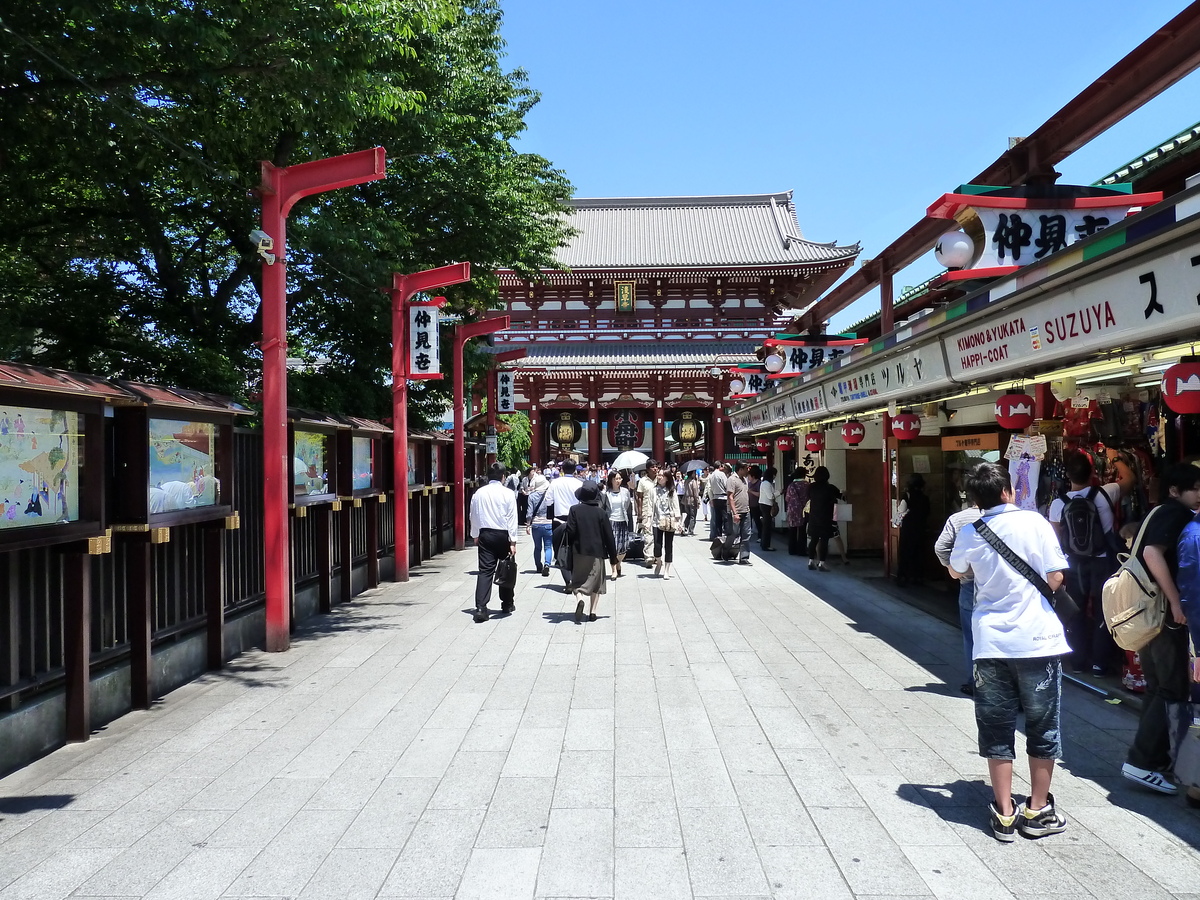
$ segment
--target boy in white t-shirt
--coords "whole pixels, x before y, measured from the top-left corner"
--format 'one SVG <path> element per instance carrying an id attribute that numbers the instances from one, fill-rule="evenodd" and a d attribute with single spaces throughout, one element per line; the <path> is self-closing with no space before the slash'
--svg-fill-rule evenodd
<path id="1" fill-rule="evenodd" d="M 955 539 L 948 568 L 956 578 L 972 572 L 975 583 L 975 605 L 972 617 L 974 661 L 974 696 L 980 755 L 986 757 L 995 800 L 990 806 L 990 823 L 997 840 L 1013 841 L 1017 830 L 1031 838 L 1065 831 L 1066 819 L 1056 811 L 1050 788 L 1055 760 L 1061 757 L 1060 711 L 1061 695 L 1061 656 L 1071 652 L 1061 622 L 1040 590 L 1002 558 L 978 532 L 976 524 L 966 524 Z M 992 462 L 974 468 L 966 478 L 967 494 L 982 511 L 982 520 L 1028 566 L 1044 577 L 1052 591 L 1060 585 L 1068 565 L 1050 524 L 1035 512 L 1016 508 L 1008 470 Z M 1023 808 L 1011 794 L 1017 710 L 1025 711 L 1031 792 Z"/>

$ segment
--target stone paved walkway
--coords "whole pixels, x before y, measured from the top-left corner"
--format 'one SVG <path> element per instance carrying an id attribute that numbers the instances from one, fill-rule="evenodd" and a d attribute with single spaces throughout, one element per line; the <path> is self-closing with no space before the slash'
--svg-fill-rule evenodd
<path id="1" fill-rule="evenodd" d="M 848 569 L 812 574 L 783 552 L 766 554 L 750 567 L 715 565 L 697 539 L 679 539 L 676 579 L 664 582 L 636 565 L 608 589 L 597 623 L 574 625 L 570 600 L 537 575 L 520 575 L 516 614 L 476 626 L 469 615 L 474 551 L 447 555 L 420 569 L 408 585 L 388 585 L 303 628 L 287 654 L 253 653 L 107 728 L 86 744 L 67 747 L 0 782 L 0 898 L 535 898 L 884 898 L 1200 898 L 1200 816 L 1175 799 L 1140 792 L 1116 774 L 1135 720 L 1077 687 L 1066 689 L 1067 759 L 1056 775 L 1054 793 L 1072 824 L 1064 835 L 1000 846 L 985 830 L 985 763 L 975 754 L 972 704 L 961 695 L 960 635 L 954 629 L 867 586 Z"/>

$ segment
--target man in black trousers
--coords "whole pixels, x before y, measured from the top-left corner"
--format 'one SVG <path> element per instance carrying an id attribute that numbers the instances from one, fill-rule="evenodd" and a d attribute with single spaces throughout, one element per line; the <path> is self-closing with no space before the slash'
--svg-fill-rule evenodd
<path id="1" fill-rule="evenodd" d="M 505 466 L 495 462 L 489 469 L 489 483 L 477 490 L 472 498 L 470 510 L 471 534 L 478 548 L 478 570 L 475 596 L 476 610 L 473 618 L 476 623 L 486 622 L 489 617 L 488 605 L 497 561 L 516 552 L 518 521 L 515 494 L 502 484 L 506 475 Z M 506 613 L 514 610 L 514 583 L 501 583 L 500 588 L 501 610 Z"/>

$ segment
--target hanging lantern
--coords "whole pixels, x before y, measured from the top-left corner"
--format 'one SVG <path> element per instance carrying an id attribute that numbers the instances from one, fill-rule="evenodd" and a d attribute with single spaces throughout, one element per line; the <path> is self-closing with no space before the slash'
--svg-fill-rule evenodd
<path id="1" fill-rule="evenodd" d="M 760 452 L 765 453 L 770 451 L 772 446 L 772 441 L 767 438 L 760 438 L 755 441 L 755 448 Z"/>
<path id="2" fill-rule="evenodd" d="M 738 437 L 736 440 L 736 446 L 740 452 L 751 452 L 755 447 L 755 442 L 753 438 L 749 437 Z"/>
<path id="3" fill-rule="evenodd" d="M 848 421 L 841 426 L 841 434 L 844 441 L 851 446 L 856 446 L 864 440 L 865 436 L 865 428 L 863 424 L 857 420 L 852 419 Z"/>
<path id="4" fill-rule="evenodd" d="M 806 451 L 810 453 L 817 453 L 823 451 L 825 446 L 824 433 L 817 431 L 806 433 L 804 446 Z"/>
<path id="5" fill-rule="evenodd" d="M 1170 367 L 1163 373 L 1162 391 L 1164 403 L 1174 412 L 1182 414 L 1200 414 L 1200 357 L 1185 357 L 1177 364 Z"/>
<path id="6" fill-rule="evenodd" d="M 730 395 L 733 396 L 739 395 L 745 390 L 745 381 L 740 378 L 732 378 L 728 383 Z"/>
<path id="7" fill-rule="evenodd" d="M 570 452 L 582 436 L 582 427 L 569 412 L 559 413 L 559 418 L 552 424 L 552 435 L 553 439 L 563 451 Z"/>
<path id="8" fill-rule="evenodd" d="M 777 448 L 783 452 L 789 452 L 794 450 L 796 445 L 796 440 L 794 435 L 783 435 L 777 438 L 776 443 Z"/>
<path id="9" fill-rule="evenodd" d="M 1029 427 L 1034 421 L 1034 399 L 1020 391 L 1012 391 L 1000 397 L 996 402 L 994 410 L 995 418 L 1000 426 L 1008 430 L 1023 430 Z"/>
<path id="10" fill-rule="evenodd" d="M 910 411 L 905 411 L 892 418 L 891 425 L 893 436 L 900 440 L 911 440 L 919 435 L 921 426 L 920 417 Z"/>
<path id="11" fill-rule="evenodd" d="M 780 372 L 786 366 L 786 361 L 781 352 L 774 352 L 765 356 L 763 361 L 766 371 L 773 374 Z"/>
<path id="12" fill-rule="evenodd" d="M 673 440 L 677 442 L 681 450 L 688 452 L 692 450 L 694 446 L 703 436 L 703 424 L 697 420 L 693 411 L 685 410 L 680 413 L 680 417 L 673 422 L 670 431 Z"/>

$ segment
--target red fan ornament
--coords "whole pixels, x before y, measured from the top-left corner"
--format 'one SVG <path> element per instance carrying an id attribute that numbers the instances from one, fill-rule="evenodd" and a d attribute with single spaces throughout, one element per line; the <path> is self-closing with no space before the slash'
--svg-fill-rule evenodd
<path id="1" fill-rule="evenodd" d="M 1188 357 L 1167 369 L 1163 374 L 1162 388 L 1163 400 L 1172 411 L 1181 414 L 1200 414 L 1200 358 Z"/>
<path id="2" fill-rule="evenodd" d="M 893 436 L 900 440 L 912 440 L 920 434 L 921 421 L 919 416 L 910 412 L 902 412 L 892 418 L 891 425 Z"/>
<path id="3" fill-rule="evenodd" d="M 1022 430 L 1029 427 L 1034 422 L 1034 399 L 1028 395 L 1018 392 L 1011 392 L 1000 397 L 996 402 L 994 409 L 995 418 L 1000 426 L 1008 430 Z"/>
<path id="4" fill-rule="evenodd" d="M 806 434 L 804 445 L 806 452 L 813 453 L 817 453 L 824 450 L 825 443 L 823 433 L 814 431 Z"/>
<path id="5" fill-rule="evenodd" d="M 848 421 L 841 426 L 841 435 L 845 443 L 851 446 L 856 446 L 864 440 L 865 436 L 865 426 L 857 420 L 851 420 Z"/>
<path id="6" fill-rule="evenodd" d="M 783 435 L 776 439 L 776 444 L 779 450 L 785 452 L 794 451 L 796 444 L 794 435 Z"/>

